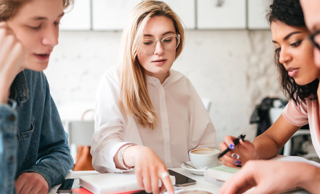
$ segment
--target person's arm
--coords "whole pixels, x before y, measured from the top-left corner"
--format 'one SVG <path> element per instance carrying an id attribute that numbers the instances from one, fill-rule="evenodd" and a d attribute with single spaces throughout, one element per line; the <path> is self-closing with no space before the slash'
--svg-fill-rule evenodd
<path id="1" fill-rule="evenodd" d="M 241 170 L 236 173 L 229 179 L 225 182 L 219 191 L 219 194 L 225 194 L 242 193 L 255 186 L 253 193 L 280 193 L 284 192 L 300 187 L 305 189 L 312 193 L 320 193 L 319 187 L 320 183 L 320 168 L 310 164 L 303 162 L 290 162 L 268 161 L 249 161 Z"/>
<path id="2" fill-rule="evenodd" d="M 0 104 L 0 150 L 2 150 L 0 153 L 0 178 L 1 176 L 0 183 L 0 194 L 13 193 L 14 189 L 14 180 L 17 168 L 17 155 L 16 155 L 18 147 L 17 142 L 17 117 L 16 112 L 13 108 L 8 105 L 4 104 Z"/>
<path id="3" fill-rule="evenodd" d="M 308 100 L 305 101 L 299 100 L 299 103 L 297 104 L 291 99 L 282 112 L 281 116 L 277 119 L 275 123 L 265 132 L 256 138 L 253 142 L 257 151 L 258 157 L 262 159 L 267 159 L 272 157 L 276 155 L 279 149 L 284 146 L 284 145 L 292 136 L 292 135 L 304 125 L 308 123 Z"/>
<path id="4" fill-rule="evenodd" d="M 279 149 L 283 147 L 287 141 L 291 138 L 296 131 L 302 127 L 298 126 L 295 126 L 290 123 L 281 115 L 276 121 L 269 129 L 259 136 L 254 139 L 253 143 L 256 149 L 257 153 L 257 159 L 268 159 L 273 157 L 277 154 Z"/>
<path id="5" fill-rule="evenodd" d="M 91 150 L 93 167 L 98 171 L 102 173 L 111 172 L 123 172 L 127 171 L 123 167 L 116 164 L 114 158 L 121 147 L 122 147 L 133 142 L 125 142 L 123 138 L 124 130 L 124 114 L 121 110 L 119 106 L 119 92 L 118 79 L 117 74 L 115 66 L 113 69 L 109 69 L 103 76 L 100 82 L 97 92 L 96 96 L 95 117 L 95 132 L 93 136 Z"/>
<path id="6" fill-rule="evenodd" d="M 231 145 L 233 145 L 233 141 L 236 137 L 228 136 L 225 138 L 225 142 L 220 143 L 219 148 L 223 150 L 229 147 L 233 150 L 229 152 L 221 158 L 221 160 L 225 165 L 233 167 L 237 166 L 238 164 L 242 165 L 249 160 L 256 159 L 268 159 L 273 157 L 277 154 L 279 149 L 284 146 L 284 145 L 300 127 L 308 123 L 308 115 L 307 106 L 308 106 L 306 102 L 300 101 L 298 106 L 293 100 L 290 100 L 280 116 L 276 121 L 269 129 L 259 136 L 254 139 L 253 144 L 247 140 L 246 142 L 240 141 L 240 144 L 235 147 Z"/>
<path id="7" fill-rule="evenodd" d="M 17 74 L 21 71 L 22 67 L 22 62 L 24 53 L 24 49 L 22 45 L 18 40 L 13 32 L 8 26 L 6 22 L 0 22 L 0 91 L 0 151 L 0 174 L 0 194 L 13 193 L 14 191 L 14 177 L 16 173 L 17 157 L 16 155 L 18 147 L 17 146 L 17 116 L 16 112 L 13 107 L 8 104 L 8 100 L 10 93 L 10 89 L 11 85 Z"/>
<path id="8" fill-rule="evenodd" d="M 57 184 L 62 183 L 65 177 L 73 165 L 73 161 L 68 144 L 68 138 L 67 134 L 64 129 L 57 109 L 55 104 L 50 94 L 49 86 L 46 79 L 45 75 L 39 72 L 41 81 L 37 80 L 39 82 L 44 83 L 40 86 L 44 88 L 41 91 L 45 93 L 45 103 L 42 107 L 43 109 L 43 113 L 42 118 L 37 118 L 42 120 L 39 148 L 37 159 L 38 157 L 37 163 L 30 168 L 25 170 L 21 172 L 17 180 L 16 188 L 22 188 L 24 184 L 32 180 L 29 176 L 33 174 L 28 174 L 28 176 L 24 173 L 38 173 L 47 181 L 48 185 L 48 189 Z M 35 174 L 34 178 L 37 179 L 37 174 Z"/>

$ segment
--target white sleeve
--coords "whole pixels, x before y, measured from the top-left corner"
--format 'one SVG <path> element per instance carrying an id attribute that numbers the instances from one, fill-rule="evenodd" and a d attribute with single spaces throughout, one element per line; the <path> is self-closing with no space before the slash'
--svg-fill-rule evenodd
<path id="1" fill-rule="evenodd" d="M 190 125 L 191 133 L 190 138 L 191 148 L 195 149 L 196 148 L 212 148 L 215 146 L 216 140 L 216 132 L 209 115 L 200 97 L 190 81 L 189 82 L 189 87 L 190 93 L 192 100 L 190 114 Z"/>
<path id="2" fill-rule="evenodd" d="M 114 162 L 113 158 L 121 146 L 132 143 L 123 141 L 124 125 L 124 116 L 119 106 L 119 88 L 117 72 L 115 71 L 107 71 L 104 75 L 99 85 L 96 97 L 95 118 L 95 132 L 93 136 L 92 144 L 91 149 L 93 167 L 98 171 L 102 173 L 109 172 L 123 172 L 128 170 L 117 169 Z"/>

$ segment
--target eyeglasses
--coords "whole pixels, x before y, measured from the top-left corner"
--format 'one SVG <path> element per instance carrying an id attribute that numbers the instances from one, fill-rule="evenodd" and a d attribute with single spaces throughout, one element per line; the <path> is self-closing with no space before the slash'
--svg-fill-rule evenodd
<path id="1" fill-rule="evenodd" d="M 140 51 L 145 54 L 149 55 L 154 53 L 155 51 L 156 45 L 159 40 L 164 50 L 171 51 L 175 50 L 179 45 L 180 43 L 180 34 L 176 34 L 178 35 L 171 35 L 167 36 L 160 40 L 158 38 L 157 40 L 151 39 L 144 39 L 141 46 Z"/>
<path id="2" fill-rule="evenodd" d="M 317 35 L 320 40 L 320 36 L 319 38 L 320 34 L 320 30 L 319 30 L 309 36 L 309 39 L 314 46 L 319 50 L 320 50 L 320 47 L 319 42 L 318 44 L 315 40 L 315 38 Z"/>

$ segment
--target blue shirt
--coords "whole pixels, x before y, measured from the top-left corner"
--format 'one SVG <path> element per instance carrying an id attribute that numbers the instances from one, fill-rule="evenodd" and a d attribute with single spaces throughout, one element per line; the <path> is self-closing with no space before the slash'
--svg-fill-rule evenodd
<path id="1" fill-rule="evenodd" d="M 42 175 L 47 181 L 49 185 L 49 189 L 53 186 L 62 182 L 73 165 L 73 160 L 68 146 L 67 135 L 63 127 L 55 104 L 50 94 L 49 86 L 46 78 L 43 72 L 37 72 L 29 70 L 25 70 L 17 75 L 11 87 L 10 94 L 10 98 L 14 100 L 17 104 L 15 110 L 8 105 L 0 105 L 0 194 L 5 193 L 14 193 L 14 181 L 21 174 L 25 172 L 36 172 Z"/>

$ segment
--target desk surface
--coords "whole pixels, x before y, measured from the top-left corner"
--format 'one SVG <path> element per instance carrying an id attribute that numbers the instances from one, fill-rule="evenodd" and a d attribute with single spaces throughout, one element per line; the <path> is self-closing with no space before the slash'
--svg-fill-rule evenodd
<path id="1" fill-rule="evenodd" d="M 192 174 L 188 171 L 184 169 L 180 168 L 170 168 L 173 170 L 177 172 L 187 176 L 197 181 L 198 182 L 194 185 L 183 187 L 184 190 L 203 190 L 208 191 L 214 194 L 218 193 L 220 186 L 219 184 L 216 184 L 208 182 L 204 180 L 204 176 L 200 176 Z M 78 178 L 78 177 L 83 175 L 98 174 L 98 172 L 96 171 L 70 171 L 68 175 L 67 174 L 66 179 L 71 178 Z M 290 161 L 305 161 L 307 160 L 300 158 L 302 157 L 282 156 L 278 156 L 270 160 Z M 298 190 L 300 191 L 289 192 L 292 194 L 308 194 L 309 192 L 302 190 Z M 49 194 L 56 194 L 56 190 L 58 189 L 60 185 L 58 185 L 54 187 L 49 191 Z"/>
<path id="2" fill-rule="evenodd" d="M 194 185 L 187 186 L 182 188 L 187 191 L 188 190 L 203 190 L 214 193 L 218 193 L 219 189 L 220 189 L 220 185 L 211 183 L 204 180 L 204 176 L 195 175 L 186 170 L 182 168 L 173 168 L 171 169 L 177 172 L 187 176 L 197 181 L 198 182 Z"/>

